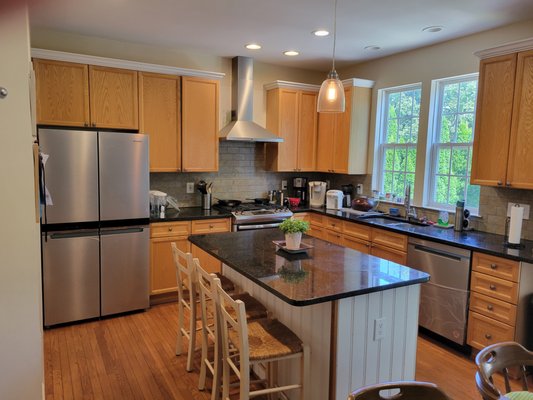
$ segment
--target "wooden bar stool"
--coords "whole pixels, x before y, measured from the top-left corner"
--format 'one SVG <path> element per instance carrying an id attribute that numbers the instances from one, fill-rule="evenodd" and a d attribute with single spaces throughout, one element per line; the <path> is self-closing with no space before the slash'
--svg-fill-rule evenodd
<path id="1" fill-rule="evenodd" d="M 230 374 L 232 370 L 239 379 L 239 400 L 247 400 L 251 397 L 296 389 L 300 389 L 300 399 L 307 399 L 305 391 L 309 375 L 309 347 L 303 343 L 290 329 L 275 319 L 264 318 L 256 320 L 247 321 L 245 303 L 240 300 L 234 300 L 221 287 L 217 285 L 217 295 L 221 320 L 221 340 L 223 352 L 223 400 L 229 400 Z M 267 373 L 267 378 L 272 378 L 269 383 L 267 379 L 267 388 L 252 391 L 250 387 L 250 367 L 256 364 L 263 364 L 266 372 L 274 370 L 278 361 L 291 359 L 300 358 L 300 382 L 281 386 L 276 386 L 274 374 Z"/>
<path id="2" fill-rule="evenodd" d="M 412 381 L 400 381 L 398 382 L 389 382 L 366 386 L 355 391 L 349 395 L 348 400 L 431 400 L 452 400 L 448 396 L 433 383 Z M 382 394 L 382 392 L 388 391 L 393 390 L 399 392 L 393 395 Z"/>
<path id="3" fill-rule="evenodd" d="M 221 282 L 218 274 L 211 274 L 205 271 L 201 266 L 198 259 L 193 259 L 198 282 L 202 327 L 202 348 L 201 365 L 198 390 L 204 390 L 207 369 L 211 372 L 213 378 L 211 400 L 217 399 L 220 391 L 220 385 L 221 371 L 220 367 L 221 361 L 221 345 L 220 320 L 216 296 L 217 287 L 221 286 Z M 246 305 L 247 313 L 246 315 L 247 319 L 267 318 L 267 309 L 257 300 L 247 293 L 230 295 L 232 298 L 242 300 Z M 214 345 L 214 355 L 212 360 L 208 357 L 209 343 L 210 339 Z"/>

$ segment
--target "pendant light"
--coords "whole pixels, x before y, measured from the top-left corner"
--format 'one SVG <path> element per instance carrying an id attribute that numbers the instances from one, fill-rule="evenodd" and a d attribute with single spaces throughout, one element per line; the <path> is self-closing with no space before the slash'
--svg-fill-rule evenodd
<path id="1" fill-rule="evenodd" d="M 337 0 L 334 0 L 334 21 L 333 44 L 332 70 L 329 73 L 326 80 L 321 85 L 318 97 L 317 111 L 321 113 L 340 113 L 345 111 L 345 99 L 344 88 L 335 69 L 336 30 Z"/>

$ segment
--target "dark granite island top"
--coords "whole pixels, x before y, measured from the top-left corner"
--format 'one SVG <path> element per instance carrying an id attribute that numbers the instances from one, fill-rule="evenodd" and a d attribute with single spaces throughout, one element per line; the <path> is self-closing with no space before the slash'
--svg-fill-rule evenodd
<path id="1" fill-rule="evenodd" d="M 425 282 L 429 280 L 428 274 L 396 263 L 304 235 L 302 242 L 314 247 L 305 254 L 290 254 L 280 249 L 276 250 L 273 240 L 284 240 L 284 234 L 276 228 L 259 230 L 205 235 L 194 235 L 189 237 L 189 241 L 220 260 L 228 266 L 293 306 L 304 306 L 396 288 Z"/>

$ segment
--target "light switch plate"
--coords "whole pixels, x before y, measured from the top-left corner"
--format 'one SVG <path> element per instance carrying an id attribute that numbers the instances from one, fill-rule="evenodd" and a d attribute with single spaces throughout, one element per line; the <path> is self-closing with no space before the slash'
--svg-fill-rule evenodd
<path id="1" fill-rule="evenodd" d="M 281 183 L 281 190 L 287 190 L 287 180 L 282 180 Z"/>
<path id="2" fill-rule="evenodd" d="M 385 318 L 376 318 L 378 319 L 374 319 L 374 341 L 380 340 L 384 338 L 385 338 Z"/>
<path id="3" fill-rule="evenodd" d="M 194 182 L 187 182 L 186 191 L 189 194 L 194 193 Z"/>
<path id="4" fill-rule="evenodd" d="M 523 219 L 525 220 L 529 220 L 530 209 L 530 205 L 528 204 L 523 204 L 519 203 L 509 202 L 508 204 L 507 213 L 507 217 L 510 217 L 511 215 L 511 209 L 515 204 L 519 204 L 520 206 L 524 208 Z"/>

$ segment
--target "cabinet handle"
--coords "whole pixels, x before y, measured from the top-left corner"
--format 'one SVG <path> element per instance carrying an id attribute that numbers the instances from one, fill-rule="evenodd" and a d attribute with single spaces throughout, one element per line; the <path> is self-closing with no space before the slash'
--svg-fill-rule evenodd
<path id="1" fill-rule="evenodd" d="M 368 248 L 372 246 L 369 244 L 365 244 L 365 246 Z"/>
<path id="2" fill-rule="evenodd" d="M 96 123 L 92 123 L 92 127 L 96 127 Z"/>
<path id="3" fill-rule="evenodd" d="M 511 182 L 509 181 L 507 181 L 506 184 L 507 187 L 510 187 L 511 186 Z"/>
<path id="4" fill-rule="evenodd" d="M 490 268 L 494 270 L 497 269 L 497 264 L 492 263 L 491 265 L 490 263 Z"/>
<path id="5" fill-rule="evenodd" d="M 172 231 L 173 229 L 174 228 L 170 227 L 169 226 L 168 231 Z"/>
<path id="6" fill-rule="evenodd" d="M 492 340 L 492 335 L 488 333 L 486 333 L 485 336 L 485 338 L 490 340 L 491 338 Z"/>
<path id="7" fill-rule="evenodd" d="M 215 228 L 214 227 L 214 225 L 210 224 L 209 227 L 211 229 Z"/>
<path id="8" fill-rule="evenodd" d="M 89 123 L 85 122 L 84 125 L 85 127 L 89 127 Z"/>
<path id="9" fill-rule="evenodd" d="M 494 290 L 492 291 L 496 290 L 496 286 L 494 284 L 490 284 L 489 288 L 491 289 L 489 290 Z"/>
<path id="10" fill-rule="evenodd" d="M 497 180 L 497 185 L 500 186 L 502 186 L 503 183 L 500 179 L 498 182 Z"/>
<path id="11" fill-rule="evenodd" d="M 493 311 L 493 305 L 489 304 L 488 306 L 487 304 L 487 308 L 489 311 Z"/>

